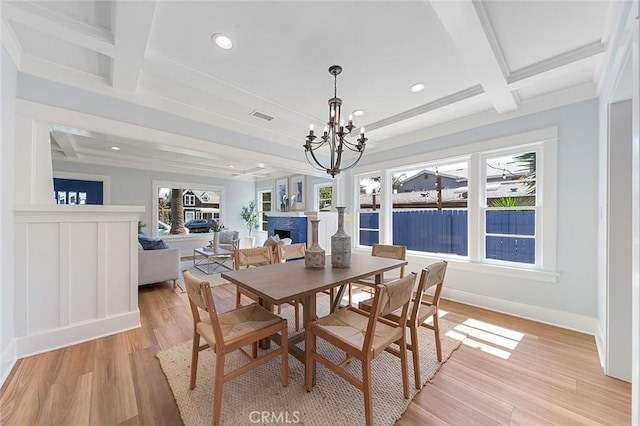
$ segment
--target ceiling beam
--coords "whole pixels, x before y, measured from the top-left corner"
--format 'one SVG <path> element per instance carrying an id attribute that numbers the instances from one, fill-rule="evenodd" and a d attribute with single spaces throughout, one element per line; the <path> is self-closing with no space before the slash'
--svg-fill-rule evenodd
<path id="1" fill-rule="evenodd" d="M 503 113 L 517 109 L 518 103 L 516 95 L 510 91 L 507 82 L 508 70 L 499 45 L 482 3 L 469 0 L 447 2 L 443 1 L 430 2 L 431 6 L 456 45 L 459 56 L 484 89 L 485 95 L 491 102 L 495 110 L 499 113 Z"/>
<path id="2" fill-rule="evenodd" d="M 29 2 L 3 2 L 2 9 L 6 19 L 17 22 L 36 30 L 61 39 L 78 46 L 112 57 L 114 53 L 113 35 L 108 31 L 65 16 L 33 3 Z"/>
<path id="3" fill-rule="evenodd" d="M 51 133 L 50 137 L 54 139 L 66 157 L 71 158 L 78 158 L 78 153 L 76 152 L 76 148 L 74 140 L 74 135 L 66 133 L 58 132 L 54 132 L 56 133 Z"/>
<path id="4" fill-rule="evenodd" d="M 116 2 L 114 6 L 113 32 L 115 36 L 115 55 L 112 64 L 112 86 L 116 89 L 132 93 L 136 91 L 139 82 L 140 74 L 149 38 L 157 3 L 156 1 L 135 2 Z"/>

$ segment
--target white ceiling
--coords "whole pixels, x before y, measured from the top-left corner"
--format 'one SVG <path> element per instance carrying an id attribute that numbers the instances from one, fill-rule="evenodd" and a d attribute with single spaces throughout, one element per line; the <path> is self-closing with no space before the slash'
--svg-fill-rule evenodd
<path id="1" fill-rule="evenodd" d="M 2 40 L 17 64 L 19 72 L 155 110 L 225 131 L 199 137 L 188 145 L 180 138 L 131 138 L 63 122 L 55 123 L 52 144 L 54 159 L 116 165 L 249 179 L 312 171 L 304 159 L 302 146 L 310 122 L 319 130 L 327 119 L 327 101 L 333 94 L 333 79 L 326 70 L 335 63 L 345 69 L 338 78 L 338 96 L 343 99 L 343 113 L 362 108 L 366 115 L 356 118 L 356 125 L 367 127 L 368 152 L 396 149 L 425 139 L 430 130 L 444 123 L 464 123 L 469 116 L 508 117 L 596 97 L 608 41 L 614 31 L 621 1 L 457 1 L 262 1 L 258 2 L 238 1 L 78 1 L 2 2 Z M 236 45 L 226 52 L 212 45 L 211 34 L 219 32 L 229 35 Z M 426 90 L 413 94 L 408 88 L 415 82 L 426 82 Z M 275 118 L 269 122 L 252 116 L 254 110 Z"/>

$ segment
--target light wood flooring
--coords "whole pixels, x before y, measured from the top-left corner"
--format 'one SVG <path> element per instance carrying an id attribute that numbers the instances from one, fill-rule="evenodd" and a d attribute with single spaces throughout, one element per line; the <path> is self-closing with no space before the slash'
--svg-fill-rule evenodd
<path id="1" fill-rule="evenodd" d="M 593 337 L 444 300 L 440 308 L 447 311 L 445 318 L 461 323 L 465 321 L 474 327 L 473 338 L 454 353 L 432 380 L 413 400 L 397 425 L 532 425 L 545 424 L 568 425 L 629 425 L 631 421 L 630 384 L 604 376 L 600 367 Z M 180 414 L 154 353 L 191 339 L 192 321 L 186 294 L 166 283 L 141 287 L 139 293 L 141 328 L 20 360 L 2 388 L 0 399 L 0 425 L 181 425 Z M 213 288 L 216 303 L 221 310 L 233 308 L 235 287 L 226 285 Z"/>

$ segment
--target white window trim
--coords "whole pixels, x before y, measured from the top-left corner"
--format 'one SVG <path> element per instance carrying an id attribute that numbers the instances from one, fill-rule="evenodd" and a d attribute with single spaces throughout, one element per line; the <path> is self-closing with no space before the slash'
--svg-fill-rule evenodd
<path id="1" fill-rule="evenodd" d="M 481 272 L 488 272 L 528 279 L 537 279 L 544 282 L 557 282 L 557 193 L 558 161 L 558 132 L 556 126 L 477 142 L 442 150 L 425 153 L 421 156 L 412 156 L 413 162 L 408 164 L 401 159 L 392 160 L 385 162 L 386 169 L 380 172 L 379 163 L 357 168 L 350 174 L 351 186 L 354 190 L 353 204 L 359 213 L 359 183 L 361 178 L 378 175 L 382 176 L 382 187 L 390 190 L 391 175 L 397 171 L 428 163 L 456 157 L 469 157 L 469 197 L 468 201 L 469 217 L 469 259 L 459 256 L 452 256 L 458 265 L 468 265 L 468 269 Z M 513 149 L 520 150 L 541 145 L 537 160 L 537 181 L 537 195 L 542 214 L 536 214 L 536 234 L 543 238 L 536 241 L 536 261 L 540 264 L 535 268 L 512 262 L 497 265 L 492 262 L 480 262 L 480 256 L 484 256 L 484 251 L 480 250 L 480 231 L 484 236 L 484 230 L 480 226 L 480 205 L 483 177 L 484 172 L 481 166 L 481 158 L 494 152 Z M 391 205 L 382 196 L 380 216 L 380 243 L 390 244 L 391 239 Z M 359 232 L 359 215 L 357 213 L 351 228 L 352 236 Z M 412 257 L 423 259 L 433 258 L 434 254 L 411 252 Z M 366 248 L 359 246 L 355 248 Z"/>
<path id="2" fill-rule="evenodd" d="M 195 206 L 195 195 L 191 194 L 185 194 L 184 197 L 184 205 L 187 206 Z M 192 200 L 192 202 L 187 202 L 188 198 L 190 200 Z"/>
<path id="3" fill-rule="evenodd" d="M 331 206 L 334 207 L 336 206 L 335 201 L 335 190 L 333 182 L 327 182 L 323 183 L 319 183 L 314 185 L 314 192 L 313 201 L 314 211 L 320 211 L 320 188 L 332 187 L 332 201 Z"/>
<path id="4" fill-rule="evenodd" d="M 226 205 L 225 188 L 222 186 L 198 183 L 173 181 L 152 180 L 151 205 L 152 220 L 158 221 L 158 196 L 159 188 L 201 189 L 207 191 L 214 191 L 220 193 L 220 218 L 224 218 L 226 211 Z M 202 237 L 202 234 L 189 234 L 185 235 L 166 235 L 162 237 L 163 239 L 180 238 L 198 238 Z M 158 232 L 157 227 L 151 227 L 153 237 L 158 237 Z"/>
<path id="5" fill-rule="evenodd" d="M 262 229 L 262 213 L 264 213 L 263 206 L 262 196 L 266 193 L 271 193 L 271 211 L 273 211 L 273 190 L 270 188 L 266 188 L 257 190 L 257 208 L 259 220 L 259 226 L 258 230 L 267 232 L 267 229 Z"/>

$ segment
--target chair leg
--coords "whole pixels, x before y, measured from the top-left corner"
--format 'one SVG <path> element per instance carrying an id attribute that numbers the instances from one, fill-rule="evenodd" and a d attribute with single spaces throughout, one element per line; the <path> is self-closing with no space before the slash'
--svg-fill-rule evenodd
<path id="1" fill-rule="evenodd" d="M 352 284 L 350 283 L 348 283 L 348 306 L 352 306 Z"/>
<path id="2" fill-rule="evenodd" d="M 433 327 L 435 339 L 437 355 L 437 360 L 442 363 L 442 353 L 441 342 L 439 332 L 439 323 L 437 310 L 436 312 L 433 316 L 433 323 L 434 327 Z"/>
<path id="3" fill-rule="evenodd" d="M 403 393 L 406 400 L 410 397 L 409 391 L 408 376 L 407 350 L 406 337 L 406 327 L 399 342 L 399 347 L 401 366 L 403 386 Z"/>
<path id="4" fill-rule="evenodd" d="M 200 336 L 194 329 L 193 341 L 192 354 L 191 369 L 190 386 L 190 390 L 193 390 L 195 388 L 197 372 L 198 363 L 199 343 Z"/>
<path id="5" fill-rule="evenodd" d="M 256 341 L 252 343 L 252 355 L 253 359 L 256 359 L 258 354 L 258 341 Z"/>
<path id="6" fill-rule="evenodd" d="M 362 360 L 363 393 L 365 409 L 365 417 L 366 425 L 369 426 L 373 425 L 373 411 L 371 381 L 371 365 L 369 359 Z"/>
<path id="7" fill-rule="evenodd" d="M 241 295 L 240 291 L 237 288 L 236 291 L 236 308 L 238 308 L 240 307 Z"/>
<path id="8" fill-rule="evenodd" d="M 300 327 L 299 320 L 299 303 L 297 300 L 293 302 L 294 304 L 295 325 L 295 330 L 298 331 L 299 331 Z"/>
<path id="9" fill-rule="evenodd" d="M 281 354 L 282 360 L 282 384 L 285 388 L 288 384 L 288 327 L 285 319 L 281 337 L 282 356 Z"/>
<path id="10" fill-rule="evenodd" d="M 213 403 L 212 422 L 214 426 L 218 426 L 220 423 L 220 419 L 222 399 L 222 393 L 224 382 L 224 372 L 225 356 L 216 354 L 216 362 L 214 388 L 214 398 Z"/>
<path id="11" fill-rule="evenodd" d="M 421 377 L 419 357 L 419 349 L 418 338 L 417 327 L 414 326 L 410 327 L 411 339 L 411 347 L 414 369 L 415 388 L 419 390 L 421 387 Z"/>
<path id="12" fill-rule="evenodd" d="M 175 289 L 177 286 L 177 279 L 174 279 L 173 282 L 173 288 Z"/>

